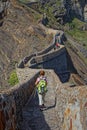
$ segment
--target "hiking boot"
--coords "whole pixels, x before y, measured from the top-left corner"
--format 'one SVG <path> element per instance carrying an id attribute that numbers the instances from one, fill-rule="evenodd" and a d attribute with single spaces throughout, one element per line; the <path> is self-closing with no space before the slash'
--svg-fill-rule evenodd
<path id="1" fill-rule="evenodd" d="M 39 105 L 41 111 L 42 111 L 47 107 L 43 104 L 41 105 Z"/>
<path id="2" fill-rule="evenodd" d="M 39 106 L 41 107 L 39 108 L 45 108 L 47 107 L 43 104 Z"/>

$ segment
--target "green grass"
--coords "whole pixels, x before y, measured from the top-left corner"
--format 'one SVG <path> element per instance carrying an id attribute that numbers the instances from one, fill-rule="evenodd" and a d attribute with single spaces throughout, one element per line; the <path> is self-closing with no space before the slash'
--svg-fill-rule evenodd
<path id="1" fill-rule="evenodd" d="M 31 0 L 18 0 L 21 2 L 27 3 Z"/>
<path id="2" fill-rule="evenodd" d="M 32 15 L 33 19 L 33 21 L 34 19 L 36 23 L 40 18 L 41 20 L 42 15 L 33 9 L 29 7 L 26 5 L 29 1 L 30 0 L 19 0 L 19 2 L 24 8 L 25 6 L 25 10 L 26 8 L 28 12 Z"/>
<path id="3" fill-rule="evenodd" d="M 50 27 L 53 25 L 56 25 L 56 19 L 53 14 L 53 7 L 48 5 L 50 4 L 48 3 L 44 5 L 46 6 L 45 7 L 39 6 L 39 10 L 43 15 L 45 13 L 47 16 L 49 22 L 47 22 L 49 23 L 45 26 Z"/>
<path id="4" fill-rule="evenodd" d="M 82 60 L 83 60 L 86 65 L 87 65 L 87 58 L 83 58 L 85 57 L 82 55 L 83 54 L 79 52 L 78 54 Z"/>
<path id="5" fill-rule="evenodd" d="M 75 18 L 72 22 L 67 24 L 66 27 L 67 25 L 72 28 L 69 30 L 67 30 L 67 33 L 72 36 L 75 40 L 79 42 L 87 49 L 87 31 L 82 31 L 81 29 L 84 25 L 85 23 Z"/>
<path id="6" fill-rule="evenodd" d="M 16 85 L 19 81 L 18 82 L 18 78 L 15 70 L 13 70 L 10 75 L 9 80 L 8 78 L 8 83 L 12 86 Z"/>
<path id="7" fill-rule="evenodd" d="M 76 25 L 76 28 L 80 27 L 85 24 L 83 23 L 85 22 L 83 22 L 76 18 L 75 17 L 72 21 L 72 23 Z"/>
<path id="8" fill-rule="evenodd" d="M 32 15 L 35 21 L 39 21 L 37 20 L 41 19 L 41 15 L 33 13 L 32 14 Z"/>
<path id="9" fill-rule="evenodd" d="M 75 46 L 71 46 L 73 45 L 69 42 L 68 41 L 65 45 L 68 51 L 69 48 L 73 50 L 80 58 L 81 60 L 82 58 L 82 60 L 86 65 L 87 63 L 87 58 L 84 57 L 82 53 L 78 52 L 76 48 L 73 47 Z"/>
<path id="10" fill-rule="evenodd" d="M 61 0 L 57 0 L 56 3 L 57 6 L 60 6 L 61 4 Z"/>

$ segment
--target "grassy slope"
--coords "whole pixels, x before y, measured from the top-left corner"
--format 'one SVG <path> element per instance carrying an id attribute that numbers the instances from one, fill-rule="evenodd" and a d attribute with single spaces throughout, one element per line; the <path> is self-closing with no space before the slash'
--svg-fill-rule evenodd
<path id="1" fill-rule="evenodd" d="M 87 31 L 82 31 L 81 29 L 84 25 L 85 23 L 75 18 L 76 19 L 72 19 L 74 20 L 70 23 L 67 24 L 71 27 L 72 27 L 72 29 L 67 31 L 68 34 L 70 35 L 76 40 L 83 45 L 84 43 L 85 45 L 86 50 L 87 48 Z"/>

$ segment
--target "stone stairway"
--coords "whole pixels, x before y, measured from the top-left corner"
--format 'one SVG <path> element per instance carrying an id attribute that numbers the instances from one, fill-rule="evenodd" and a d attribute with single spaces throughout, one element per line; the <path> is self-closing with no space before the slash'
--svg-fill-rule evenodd
<path id="1" fill-rule="evenodd" d="M 55 91 L 54 91 L 56 87 L 56 85 L 54 81 L 53 76 L 49 73 L 51 72 L 47 72 L 46 74 L 48 81 L 48 91 L 45 98 L 45 104 L 47 107 L 44 111 L 40 111 L 38 103 L 38 96 L 36 92 L 33 93 L 31 97 L 28 101 L 26 105 L 24 106 L 23 111 L 23 121 L 22 121 L 20 130 L 59 130 L 57 116 L 56 117 L 56 112 L 55 108 L 56 106 L 56 102 Z"/>
<path id="2" fill-rule="evenodd" d="M 45 104 L 47 107 L 44 111 L 40 111 L 39 106 L 38 96 L 37 93 L 33 93 L 24 107 L 23 106 L 22 112 L 23 120 L 21 121 L 20 128 L 19 130 L 64 130 L 68 129 L 77 130 L 86 130 L 87 128 L 87 90 L 87 86 L 76 86 L 71 82 L 61 83 L 54 71 L 45 69 L 46 74 L 48 81 L 48 91 L 45 98 Z M 19 79 L 21 85 L 21 82 L 26 82 L 26 80 L 28 80 L 38 72 L 41 70 L 39 69 L 32 69 L 27 68 L 23 69 L 17 69 L 17 72 Z"/>

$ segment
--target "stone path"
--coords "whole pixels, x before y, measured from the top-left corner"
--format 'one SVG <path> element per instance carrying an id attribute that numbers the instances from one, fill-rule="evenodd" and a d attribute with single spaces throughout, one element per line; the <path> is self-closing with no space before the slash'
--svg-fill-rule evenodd
<path id="1" fill-rule="evenodd" d="M 45 100 L 45 104 L 47 107 L 47 109 L 43 111 L 40 111 L 38 104 L 38 96 L 36 92 L 36 94 L 34 93 L 32 97 L 29 100 L 23 109 L 23 121 L 21 125 L 21 129 L 19 130 L 59 130 L 58 126 L 58 122 L 55 109 L 56 103 L 54 88 L 55 86 L 56 88 L 54 80 L 51 74 L 49 73 L 51 72 L 47 72 L 48 86 L 48 91 L 45 98 L 46 102 Z"/>
<path id="2" fill-rule="evenodd" d="M 68 83 L 61 84 L 61 83 L 58 78 L 57 75 L 55 75 L 53 71 L 49 70 L 50 71 L 45 70 L 48 81 L 48 91 L 45 98 L 45 104 L 47 107 L 47 109 L 43 111 L 40 111 L 38 103 L 38 97 L 37 93 L 31 96 L 27 103 L 24 107 L 22 112 L 23 118 L 23 120 L 21 124 L 20 130 L 64 130 L 68 129 L 77 130 L 86 130 L 87 126 L 87 104 L 87 86 L 74 86 L 73 84 L 66 82 Z M 35 72 L 33 72 L 37 70 L 32 70 L 32 74 L 29 75 L 28 69 L 26 67 L 24 76 L 27 77 L 27 76 L 31 77 Z M 21 72 L 19 69 L 21 76 L 19 77 L 20 81 L 25 81 L 25 79 L 22 74 L 24 69 L 21 69 Z M 26 72 L 27 70 L 27 74 Z"/>

